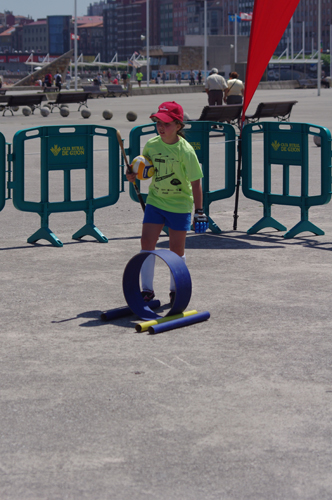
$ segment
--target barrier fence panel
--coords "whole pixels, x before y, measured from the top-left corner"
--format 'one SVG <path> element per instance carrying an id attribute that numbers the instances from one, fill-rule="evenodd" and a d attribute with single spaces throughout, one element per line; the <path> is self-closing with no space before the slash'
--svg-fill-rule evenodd
<path id="1" fill-rule="evenodd" d="M 155 136 L 157 134 L 156 125 L 153 123 L 145 125 L 139 126 L 134 127 L 130 132 L 129 139 L 129 148 L 125 150 L 129 157 L 129 162 L 131 163 L 135 157 L 141 155 L 143 147 L 141 145 L 141 137 L 151 135 Z M 131 199 L 137 202 L 139 201 L 132 183 L 130 183 L 129 191 Z M 147 194 L 141 192 L 144 202 L 146 202 Z M 136 179 L 136 183 L 140 189 L 140 181 Z"/>
<path id="2" fill-rule="evenodd" d="M 18 210 L 38 213 L 41 218 L 41 228 L 28 238 L 28 243 L 33 243 L 41 239 L 47 240 L 55 246 L 64 246 L 61 242 L 48 227 L 49 214 L 59 212 L 84 211 L 86 215 L 86 224 L 71 237 L 75 240 L 87 235 L 92 236 L 101 242 L 109 241 L 94 224 L 94 211 L 99 208 L 109 206 L 116 203 L 119 197 L 119 147 L 116 136 L 116 128 L 91 125 L 75 125 L 73 126 L 48 126 L 22 130 L 16 133 L 13 139 L 13 181 L 11 185 L 13 192 L 13 203 Z M 39 139 L 40 147 L 40 201 L 28 201 L 25 192 L 25 170 L 26 156 L 25 152 L 28 141 Z M 108 145 L 108 180 L 104 179 L 108 195 L 94 198 L 94 138 L 99 136 L 105 137 Z M 50 201 L 50 173 L 55 171 L 63 172 L 63 201 Z M 84 169 L 85 199 L 72 200 L 72 172 Z"/>
<path id="3" fill-rule="evenodd" d="M 272 122 L 261 123 L 247 125 L 243 128 L 242 139 L 242 187 L 243 193 L 247 198 L 262 202 L 264 209 L 264 216 L 248 230 L 248 234 L 253 234 L 264 228 L 270 227 L 280 230 L 287 230 L 287 228 L 271 217 L 271 205 L 281 205 L 298 206 L 301 210 L 301 220 L 283 236 L 287 238 L 291 238 L 305 230 L 321 236 L 324 232 L 307 219 L 310 206 L 322 205 L 329 202 L 331 197 L 331 134 L 328 129 L 316 125 L 301 123 L 290 123 L 284 124 Z M 321 139 L 320 160 L 320 181 L 319 194 L 313 195 L 309 193 L 309 178 L 310 174 L 309 155 L 309 139 L 316 135 Z M 259 133 L 263 142 L 263 191 L 252 189 L 253 177 L 252 161 L 253 157 L 253 139 L 259 139 Z M 299 195 L 290 194 L 290 176 L 297 165 L 300 170 L 300 178 Z M 272 176 L 278 169 L 282 165 L 282 184 L 281 193 L 272 193 Z"/>
<path id="4" fill-rule="evenodd" d="M 235 140 L 236 136 L 234 126 L 227 124 L 222 124 L 218 122 L 201 122 L 186 122 L 184 130 L 186 140 L 192 145 L 202 166 L 204 176 L 202 180 L 203 200 L 203 207 L 204 211 L 209 218 L 209 227 L 211 231 L 218 234 L 221 230 L 210 216 L 210 204 L 214 201 L 220 200 L 231 197 L 234 193 L 235 189 Z M 220 138 L 218 158 L 218 163 L 224 167 L 224 185 L 219 189 L 210 190 L 210 179 L 211 175 L 210 162 L 210 134 L 212 132 L 214 137 Z M 142 152 L 141 141 L 141 137 L 147 135 L 157 133 L 155 124 L 139 126 L 132 129 L 130 135 L 130 142 L 128 152 L 131 160 Z M 130 186 L 130 195 L 133 200 L 138 201 L 136 194 L 132 186 Z M 147 195 L 142 194 L 145 201 Z"/>
<path id="5" fill-rule="evenodd" d="M 6 143 L 5 138 L 1 132 L 0 135 L 0 211 L 4 208 L 6 199 Z"/>

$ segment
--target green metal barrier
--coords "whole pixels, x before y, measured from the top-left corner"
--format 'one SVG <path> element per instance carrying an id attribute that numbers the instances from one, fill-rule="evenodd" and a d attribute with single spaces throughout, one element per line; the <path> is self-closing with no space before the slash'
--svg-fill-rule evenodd
<path id="1" fill-rule="evenodd" d="M 247 198 L 262 202 L 264 209 L 264 216 L 246 232 L 249 234 L 253 234 L 264 228 L 271 227 L 282 231 L 288 229 L 271 217 L 271 204 L 280 205 L 298 206 L 301 210 L 301 221 L 285 234 L 283 238 L 291 238 L 305 230 L 321 236 L 324 232 L 307 219 L 310 206 L 322 205 L 328 203 L 331 197 L 331 134 L 329 130 L 320 126 L 302 123 L 291 123 L 285 124 L 270 122 L 263 123 L 247 125 L 243 128 L 242 139 L 242 156 L 243 160 L 242 175 L 242 185 L 243 193 Z M 309 195 L 309 159 L 308 142 L 310 136 L 319 136 L 321 140 L 321 161 L 320 172 L 321 178 L 319 195 Z M 264 158 L 263 171 L 264 191 L 252 190 L 252 149 L 253 137 L 259 134 L 263 135 Z M 294 166 L 301 166 L 301 196 L 289 195 L 289 188 L 290 170 Z M 271 193 L 271 173 L 274 165 L 282 165 L 282 194 Z"/>
<path id="2" fill-rule="evenodd" d="M 6 199 L 6 143 L 5 138 L 1 132 L 0 135 L 0 211 L 4 208 Z"/>
<path id="3" fill-rule="evenodd" d="M 234 127 L 228 124 L 221 124 L 218 122 L 204 122 L 186 122 L 184 130 L 185 136 L 187 140 L 194 148 L 200 163 L 201 163 L 204 176 L 202 180 L 203 200 L 203 209 L 209 219 L 209 227 L 212 232 L 219 234 L 221 230 L 209 215 L 209 206 L 213 201 L 220 200 L 231 197 L 234 193 L 235 189 L 235 131 Z M 210 131 L 216 136 L 225 137 L 225 154 L 224 158 L 225 168 L 225 183 L 224 187 L 220 189 L 210 190 L 210 151 L 209 153 Z M 157 133 L 155 124 L 134 127 L 130 132 L 128 153 L 131 162 L 135 156 L 141 154 L 141 137 L 147 135 Z M 136 194 L 132 186 L 130 186 L 130 195 L 133 200 L 138 201 Z M 223 161 L 222 154 L 219 162 Z M 143 194 L 143 200 L 147 196 Z"/>
<path id="4" fill-rule="evenodd" d="M 89 125 L 75 125 L 73 126 L 51 126 L 39 127 L 18 131 L 13 138 L 13 181 L 11 185 L 13 192 L 13 204 L 18 210 L 38 213 L 41 218 L 41 228 L 28 238 L 28 243 L 33 243 L 41 239 L 47 240 L 55 246 L 64 246 L 61 242 L 48 227 L 49 214 L 57 212 L 85 211 L 86 215 L 86 224 L 71 237 L 78 240 L 84 236 L 89 235 L 101 242 L 109 241 L 94 224 L 94 211 L 99 208 L 109 206 L 116 203 L 119 197 L 119 148 L 116 136 L 116 129 L 108 127 Z M 40 202 L 26 201 L 25 196 L 25 147 L 28 140 L 40 138 Z M 108 195 L 94 199 L 93 170 L 93 136 L 101 136 L 107 138 L 108 144 Z M 50 171 L 63 171 L 63 201 L 49 202 L 49 175 Z M 85 169 L 85 199 L 72 201 L 71 184 L 71 172 L 79 169 Z"/>

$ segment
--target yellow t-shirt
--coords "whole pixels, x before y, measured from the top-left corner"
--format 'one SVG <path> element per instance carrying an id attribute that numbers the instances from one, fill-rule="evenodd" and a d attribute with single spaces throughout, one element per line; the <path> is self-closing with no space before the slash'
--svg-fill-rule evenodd
<path id="1" fill-rule="evenodd" d="M 199 179 L 203 177 L 203 173 L 195 152 L 193 148 L 186 140 L 179 136 L 179 140 L 177 143 L 170 145 L 163 142 L 159 135 L 150 139 L 146 144 L 143 150 L 143 155 L 147 156 L 153 163 L 155 170 L 148 192 L 147 203 L 167 211 L 175 213 L 191 213 L 193 208 L 193 196 L 191 182 Z"/>

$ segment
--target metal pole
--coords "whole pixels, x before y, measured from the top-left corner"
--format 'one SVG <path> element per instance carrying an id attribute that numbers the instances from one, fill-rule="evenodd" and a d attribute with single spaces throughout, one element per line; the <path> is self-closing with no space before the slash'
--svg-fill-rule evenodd
<path id="1" fill-rule="evenodd" d="M 147 0 L 146 3 L 146 29 L 147 39 L 146 37 L 147 43 L 147 48 L 146 52 L 147 62 L 147 87 L 149 87 L 150 79 L 150 64 L 149 57 L 150 59 L 149 52 L 149 47 L 150 43 L 149 38 L 149 27 L 150 29 L 149 22 L 149 0 Z"/>
<path id="2" fill-rule="evenodd" d="M 78 59 L 77 50 L 77 0 L 75 0 L 74 3 L 74 18 L 75 16 L 74 25 L 74 49 L 75 69 L 75 74 L 74 72 L 75 80 L 75 91 L 77 91 L 77 57 Z"/>
<path id="3" fill-rule="evenodd" d="M 303 57 L 301 58 L 305 59 L 305 21 L 303 21 L 302 24 L 302 41 Z"/>
<path id="4" fill-rule="evenodd" d="M 318 0 L 318 55 L 317 76 L 317 95 L 320 96 L 321 84 L 321 0 Z"/>
<path id="5" fill-rule="evenodd" d="M 332 77 L 332 25 L 330 25 L 330 77 Z"/>
<path id="6" fill-rule="evenodd" d="M 236 11 L 235 14 L 235 36 L 234 59 L 234 64 L 238 63 L 237 62 L 237 37 L 238 21 L 237 19 L 238 15 Z M 235 68 L 234 69 L 235 71 Z"/>
<path id="7" fill-rule="evenodd" d="M 206 81 L 207 75 L 207 0 L 204 0 L 204 70 L 205 80 L 203 81 Z"/>
<path id="8" fill-rule="evenodd" d="M 286 56 L 288 60 L 289 58 L 289 37 L 287 37 L 287 47 Z"/>
<path id="9" fill-rule="evenodd" d="M 294 31 L 293 20 L 293 16 L 291 19 L 291 58 L 293 61 L 294 57 Z"/>

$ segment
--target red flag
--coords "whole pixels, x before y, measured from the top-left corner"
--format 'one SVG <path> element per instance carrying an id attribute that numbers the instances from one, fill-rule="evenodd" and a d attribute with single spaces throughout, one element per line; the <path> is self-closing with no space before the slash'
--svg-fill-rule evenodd
<path id="1" fill-rule="evenodd" d="M 252 22 L 248 53 L 246 77 L 242 119 L 244 121 L 245 113 L 268 64 L 300 0 L 255 0 L 254 5 Z"/>

